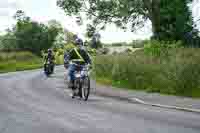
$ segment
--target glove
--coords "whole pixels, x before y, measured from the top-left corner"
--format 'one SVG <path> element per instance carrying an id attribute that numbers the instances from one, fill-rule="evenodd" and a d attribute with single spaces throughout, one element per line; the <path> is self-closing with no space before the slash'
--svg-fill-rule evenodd
<path id="1" fill-rule="evenodd" d="M 64 63 L 64 66 L 67 70 L 69 66 L 69 62 L 65 62 L 67 63 Z"/>

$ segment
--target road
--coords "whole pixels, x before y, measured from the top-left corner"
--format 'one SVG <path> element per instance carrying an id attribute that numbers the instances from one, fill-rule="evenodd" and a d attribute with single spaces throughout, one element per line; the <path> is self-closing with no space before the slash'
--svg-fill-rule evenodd
<path id="1" fill-rule="evenodd" d="M 193 113 L 159 108 L 130 103 L 123 101 L 92 95 L 87 102 L 76 99 L 71 99 L 70 94 L 70 90 L 66 89 L 66 84 L 64 80 L 64 69 L 60 67 L 56 69 L 56 73 L 50 78 L 46 78 L 40 70 L 3 74 L 0 75 L 0 133 L 200 133 L 200 114 Z"/>

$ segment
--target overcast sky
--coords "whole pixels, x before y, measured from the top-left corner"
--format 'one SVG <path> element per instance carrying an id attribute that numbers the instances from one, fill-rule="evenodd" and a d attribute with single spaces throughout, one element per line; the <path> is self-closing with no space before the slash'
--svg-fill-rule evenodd
<path id="1" fill-rule="evenodd" d="M 58 7 L 56 5 L 56 0 L 0 0 L 0 32 L 4 31 L 7 28 L 12 26 L 15 22 L 12 17 L 17 10 L 20 9 L 24 11 L 25 11 L 26 15 L 30 16 L 33 19 L 37 21 L 45 23 L 46 22 L 52 19 L 56 19 L 58 21 L 65 27 L 71 31 L 83 37 L 85 31 L 85 27 L 83 26 L 79 26 L 75 23 L 75 19 L 70 17 L 65 16 L 64 12 Z M 142 39 L 149 38 L 151 35 L 151 26 L 150 22 L 147 22 L 147 23 L 143 28 L 139 30 L 135 33 L 129 32 L 123 32 L 122 30 L 118 29 L 113 25 L 108 26 L 106 30 L 101 32 L 103 42 L 111 42 L 126 41 L 130 41 L 134 39 Z M 192 7 L 193 11 L 193 15 L 195 20 L 199 18 L 200 18 L 200 0 L 194 0 Z M 198 26 L 200 30 L 200 25 L 198 25 Z"/>

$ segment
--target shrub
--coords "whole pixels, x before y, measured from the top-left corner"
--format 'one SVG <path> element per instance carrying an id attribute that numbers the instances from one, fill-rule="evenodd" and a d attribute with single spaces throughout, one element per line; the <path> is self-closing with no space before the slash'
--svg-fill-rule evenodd
<path id="1" fill-rule="evenodd" d="M 164 55 L 162 56 L 167 56 L 170 49 L 179 48 L 181 48 L 183 45 L 184 44 L 180 41 L 162 41 L 152 40 L 150 41 L 146 41 L 144 45 L 144 49 L 145 53 L 153 56 L 159 56 Z"/>
<path id="2" fill-rule="evenodd" d="M 89 47 L 87 47 L 87 51 L 88 51 L 90 55 L 95 56 L 96 56 L 97 52 L 97 50 Z"/>

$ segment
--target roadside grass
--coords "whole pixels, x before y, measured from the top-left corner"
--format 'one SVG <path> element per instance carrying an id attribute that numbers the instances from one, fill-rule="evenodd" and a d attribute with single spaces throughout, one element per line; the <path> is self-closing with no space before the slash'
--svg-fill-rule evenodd
<path id="1" fill-rule="evenodd" d="M 0 73 L 13 72 L 18 71 L 29 70 L 43 67 L 42 59 L 39 57 L 29 52 L 23 51 L 19 51 L 21 52 L 0 52 Z"/>
<path id="2" fill-rule="evenodd" d="M 139 50 L 131 54 L 130 54 L 106 55 L 96 56 L 94 62 L 95 60 L 94 67 L 94 74 L 96 81 L 103 84 L 110 85 L 117 87 L 137 90 L 144 90 L 148 92 L 156 92 L 164 94 L 183 96 L 189 97 L 200 98 L 200 49 L 190 48 L 171 48 L 169 49 L 165 48 L 160 50 L 158 50 L 156 55 L 151 54 L 151 52 L 146 52 L 147 49 L 143 50 Z"/>

